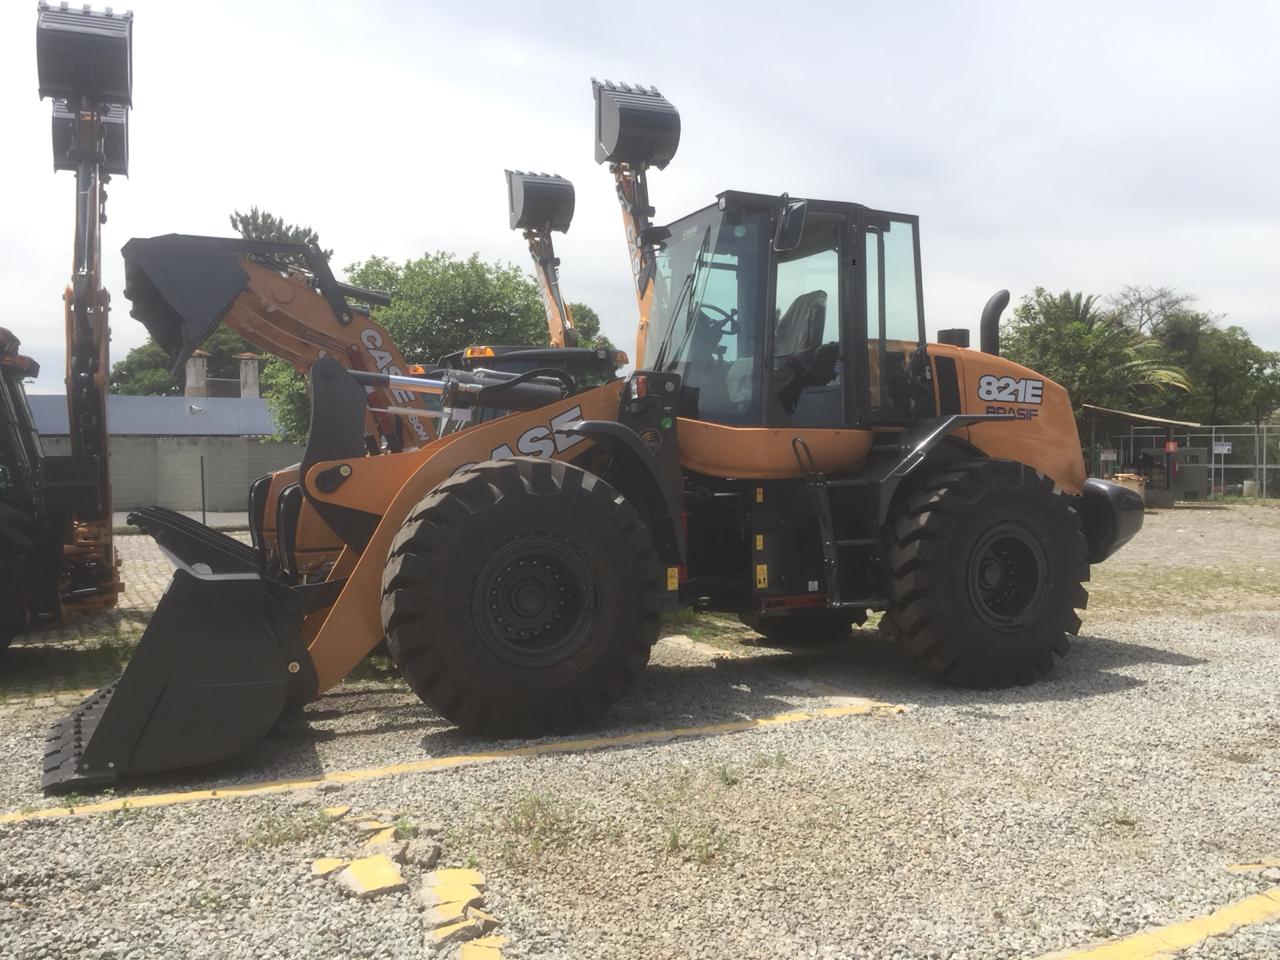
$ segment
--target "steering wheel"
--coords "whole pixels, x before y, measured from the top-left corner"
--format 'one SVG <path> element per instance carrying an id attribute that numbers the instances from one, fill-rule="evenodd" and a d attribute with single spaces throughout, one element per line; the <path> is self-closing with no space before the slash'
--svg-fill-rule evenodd
<path id="1" fill-rule="evenodd" d="M 707 328 L 721 336 L 728 334 L 736 335 L 739 331 L 739 323 L 736 314 L 736 310 L 728 311 L 709 303 L 701 303 L 699 307 L 700 318 Z M 707 310 L 719 315 L 719 319 L 707 315 Z"/>

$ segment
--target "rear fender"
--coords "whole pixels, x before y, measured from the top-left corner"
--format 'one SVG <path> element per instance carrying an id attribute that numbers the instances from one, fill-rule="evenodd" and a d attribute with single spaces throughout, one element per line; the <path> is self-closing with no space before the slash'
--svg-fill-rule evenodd
<path id="1" fill-rule="evenodd" d="M 371 514 L 381 518 L 366 542 L 358 550 L 349 543 L 345 553 L 358 554 L 341 594 L 331 609 L 310 615 L 303 627 L 303 636 L 313 636 L 308 649 L 316 668 L 320 693 L 338 683 L 382 638 L 381 601 L 382 572 L 394 538 L 413 509 L 438 484 L 453 474 L 485 461 L 520 456 L 544 456 L 571 461 L 593 445 L 588 438 L 557 435 L 556 431 L 581 420 L 615 420 L 624 381 L 617 380 L 530 411 L 516 413 L 454 433 L 415 450 L 373 457 L 355 457 L 309 463 L 305 478 L 307 500 Z M 323 621 L 316 629 L 313 618 Z"/>

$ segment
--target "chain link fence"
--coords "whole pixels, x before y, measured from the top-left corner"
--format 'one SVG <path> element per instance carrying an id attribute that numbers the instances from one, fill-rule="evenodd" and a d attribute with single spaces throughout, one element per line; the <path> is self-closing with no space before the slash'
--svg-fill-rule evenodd
<path id="1" fill-rule="evenodd" d="M 1130 427 L 1126 433 L 1111 433 L 1099 454 L 1103 476 L 1129 472 L 1148 477 L 1148 484 L 1173 489 L 1180 499 L 1192 500 L 1228 496 L 1280 498 L 1280 424 L 1229 424 L 1197 427 Z"/>

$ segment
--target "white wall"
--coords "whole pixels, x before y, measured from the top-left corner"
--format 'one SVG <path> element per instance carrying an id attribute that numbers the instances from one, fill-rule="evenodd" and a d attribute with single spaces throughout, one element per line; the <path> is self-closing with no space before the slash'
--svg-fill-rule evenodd
<path id="1" fill-rule="evenodd" d="M 247 509 L 248 484 L 255 478 L 301 460 L 302 448 L 295 444 L 249 437 L 150 437 L 117 435 L 110 438 L 113 509 L 119 511 L 154 505 L 179 510 L 201 510 L 201 460 L 203 456 L 206 508 L 210 511 L 243 511 Z M 70 454 L 70 440 L 64 437 L 43 437 L 46 454 Z"/>

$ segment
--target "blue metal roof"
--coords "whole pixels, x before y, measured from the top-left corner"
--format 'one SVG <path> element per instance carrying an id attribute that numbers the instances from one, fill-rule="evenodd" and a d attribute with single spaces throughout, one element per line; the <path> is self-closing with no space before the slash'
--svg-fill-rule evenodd
<path id="1" fill-rule="evenodd" d="M 107 408 L 109 433 L 113 435 L 170 436 L 270 436 L 278 432 L 265 400 L 260 398 L 225 398 L 163 397 L 109 395 Z M 35 425 L 41 434 L 50 436 L 69 435 L 66 397 L 61 395 L 28 395 Z"/>

